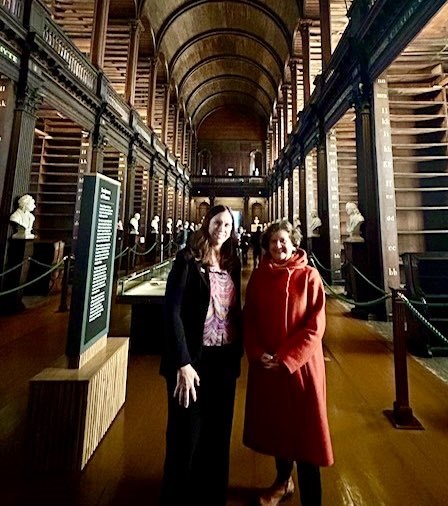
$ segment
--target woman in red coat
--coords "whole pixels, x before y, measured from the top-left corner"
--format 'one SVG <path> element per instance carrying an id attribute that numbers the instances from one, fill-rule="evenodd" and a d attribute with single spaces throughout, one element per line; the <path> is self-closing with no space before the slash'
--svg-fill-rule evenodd
<path id="1" fill-rule="evenodd" d="M 322 344 L 325 327 L 325 293 L 317 270 L 308 265 L 306 252 L 299 248 L 301 233 L 286 220 L 271 225 L 263 235 L 262 244 L 265 254 L 259 268 L 254 270 L 247 287 L 244 311 L 244 336 L 249 365 L 244 431 L 244 444 L 253 450 L 276 457 L 277 476 L 274 484 L 259 497 L 259 505 L 274 506 L 295 491 L 291 474 L 296 461 L 302 506 L 317 506 L 321 504 L 320 466 L 328 466 L 334 463 L 327 416 L 325 367 Z"/>

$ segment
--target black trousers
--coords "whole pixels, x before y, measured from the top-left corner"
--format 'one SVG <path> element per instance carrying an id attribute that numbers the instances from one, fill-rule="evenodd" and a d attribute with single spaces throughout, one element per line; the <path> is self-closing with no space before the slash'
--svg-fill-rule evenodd
<path id="1" fill-rule="evenodd" d="M 307 462 L 299 461 L 296 462 L 297 468 L 297 472 L 301 503 L 302 506 L 321 506 L 321 489 L 320 470 L 319 466 Z M 286 481 L 291 475 L 293 469 L 294 461 L 287 460 L 276 458 L 277 479 L 280 483 Z"/>
<path id="2" fill-rule="evenodd" d="M 198 399 L 187 408 L 181 407 L 173 396 L 176 380 L 167 380 L 168 396 L 168 419 L 166 437 L 166 453 L 160 505 L 166 506 L 189 505 L 225 506 L 226 502 L 229 468 L 229 455 L 236 382 L 236 373 L 233 365 L 235 354 L 230 345 L 221 347 L 204 347 L 198 373 L 200 377 L 200 385 L 197 389 Z"/>

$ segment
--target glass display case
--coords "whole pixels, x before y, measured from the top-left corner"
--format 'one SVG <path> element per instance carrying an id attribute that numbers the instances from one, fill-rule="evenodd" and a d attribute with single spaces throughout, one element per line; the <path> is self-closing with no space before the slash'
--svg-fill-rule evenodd
<path id="1" fill-rule="evenodd" d="M 174 258 L 168 260 L 118 279 L 117 288 L 116 302 L 120 304 L 131 304 L 130 351 L 137 354 L 159 354 L 163 346 L 164 326 L 163 306 L 165 298 L 166 283 Z"/>
<path id="2" fill-rule="evenodd" d="M 167 278 L 172 266 L 173 259 L 170 259 L 140 271 L 135 272 L 127 276 L 118 279 L 117 286 L 117 295 L 116 302 L 125 304 L 152 303 L 163 303 L 165 292 Z"/>

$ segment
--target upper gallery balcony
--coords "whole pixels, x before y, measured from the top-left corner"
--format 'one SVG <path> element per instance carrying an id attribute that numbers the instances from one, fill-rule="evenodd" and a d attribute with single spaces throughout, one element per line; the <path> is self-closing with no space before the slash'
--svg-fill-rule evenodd
<path id="1" fill-rule="evenodd" d="M 244 196 L 255 197 L 268 197 L 266 177 L 256 176 L 221 176 L 191 176 L 192 191 L 192 195 L 202 194 L 203 195 L 219 197 L 240 197 Z"/>

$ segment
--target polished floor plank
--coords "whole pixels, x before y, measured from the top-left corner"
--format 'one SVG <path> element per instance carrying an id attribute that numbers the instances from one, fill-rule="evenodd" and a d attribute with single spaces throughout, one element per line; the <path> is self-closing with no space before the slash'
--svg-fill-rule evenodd
<path id="1" fill-rule="evenodd" d="M 338 301 L 329 300 L 327 306 L 328 322 L 325 340 L 329 414 L 336 461 L 334 466 L 322 470 L 325 506 L 361 506 L 444 505 L 448 496 L 448 385 L 426 370 L 416 359 L 409 358 L 409 376 L 412 408 L 426 431 L 400 431 L 393 428 L 383 414 L 383 409 L 390 409 L 395 397 L 392 346 L 368 323 L 352 318 Z M 126 403 L 83 472 L 76 476 L 51 475 L 27 476 L 24 469 L 25 454 L 24 447 L 28 379 L 50 364 L 64 352 L 67 313 L 57 313 L 58 301 L 54 296 L 12 318 L 0 317 L 0 470 L 2 474 L 0 504 L 19 506 L 30 504 L 77 506 L 99 506 L 156 505 L 162 473 L 166 416 L 166 397 L 164 381 L 158 374 L 159 357 L 147 355 L 131 355 L 129 362 L 127 397 Z M 241 444 L 247 367 L 244 360 L 242 375 L 238 382 L 231 459 L 229 506 L 249 505 L 254 492 L 272 481 L 275 473 L 273 459 L 250 451 Z M 130 314 L 128 305 L 113 305 L 110 336 L 122 336 L 129 332 Z M 300 502 L 296 496 L 284 504 L 297 506 Z M 148 336 L 152 329 L 148 321 Z"/>

